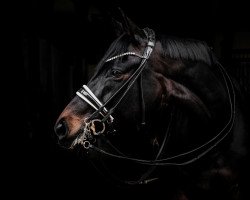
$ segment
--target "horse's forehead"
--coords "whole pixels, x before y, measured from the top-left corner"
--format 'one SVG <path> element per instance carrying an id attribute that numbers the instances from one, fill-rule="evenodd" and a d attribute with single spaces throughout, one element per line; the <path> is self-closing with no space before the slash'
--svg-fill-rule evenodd
<path id="1" fill-rule="evenodd" d="M 142 54 L 143 53 L 146 46 L 145 44 L 135 44 L 137 45 L 130 43 L 128 46 L 128 51 L 133 52 L 140 54 Z"/>

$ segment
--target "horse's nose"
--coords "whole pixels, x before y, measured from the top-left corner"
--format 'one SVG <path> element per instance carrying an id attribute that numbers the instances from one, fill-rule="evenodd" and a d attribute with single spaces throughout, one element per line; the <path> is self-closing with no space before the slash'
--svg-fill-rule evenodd
<path id="1" fill-rule="evenodd" d="M 64 119 L 60 119 L 56 124 L 54 128 L 55 132 L 59 139 L 60 140 L 66 137 L 69 131 L 66 121 Z"/>

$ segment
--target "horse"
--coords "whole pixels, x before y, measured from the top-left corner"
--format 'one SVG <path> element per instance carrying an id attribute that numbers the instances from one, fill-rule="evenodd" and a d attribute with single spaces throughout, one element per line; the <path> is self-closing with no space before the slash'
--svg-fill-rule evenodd
<path id="1" fill-rule="evenodd" d="M 244 177 L 248 152 L 248 129 L 245 116 L 242 96 L 236 82 L 218 60 L 210 47 L 203 41 L 192 39 L 184 39 L 157 34 L 150 28 L 141 29 L 125 15 L 123 23 L 117 22 L 118 35 L 96 67 L 95 72 L 87 84 L 82 86 L 57 119 L 54 129 L 60 145 L 66 149 L 80 151 L 82 156 L 86 157 L 113 183 L 130 187 L 160 185 L 164 192 L 169 191 L 171 198 L 180 200 L 207 199 L 243 199 Z"/>

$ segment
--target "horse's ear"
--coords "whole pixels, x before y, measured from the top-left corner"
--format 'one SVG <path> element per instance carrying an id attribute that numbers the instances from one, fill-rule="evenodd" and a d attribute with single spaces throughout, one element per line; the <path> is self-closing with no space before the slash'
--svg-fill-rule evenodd
<path id="1" fill-rule="evenodd" d="M 136 41 L 140 41 L 141 39 L 145 37 L 145 35 L 142 29 L 139 28 L 132 20 L 127 17 L 121 8 L 119 8 L 117 9 L 118 13 L 117 12 L 113 13 L 116 15 L 110 15 L 111 18 L 112 27 L 113 27 L 115 34 L 117 37 L 124 33 L 128 34 L 129 35 L 135 39 Z M 115 18 L 111 16 L 116 16 Z"/>
<path id="2" fill-rule="evenodd" d="M 134 39 L 139 39 L 135 37 L 137 37 L 139 36 L 140 38 L 145 36 L 142 29 L 139 28 L 131 19 L 127 17 L 121 8 L 119 8 L 122 18 L 122 23 L 125 31 L 131 36 L 132 36 L 136 38 Z"/>
<path id="3" fill-rule="evenodd" d="M 118 21 L 113 18 L 112 19 L 112 25 L 114 29 L 115 35 L 118 37 L 125 32 L 124 28 L 121 22 Z"/>
<path id="4" fill-rule="evenodd" d="M 122 26 L 125 32 L 136 39 L 137 40 L 141 39 L 141 38 L 145 37 L 145 35 L 142 29 L 139 28 L 132 20 L 127 17 L 121 8 L 119 8 L 120 13 L 122 18 Z"/>

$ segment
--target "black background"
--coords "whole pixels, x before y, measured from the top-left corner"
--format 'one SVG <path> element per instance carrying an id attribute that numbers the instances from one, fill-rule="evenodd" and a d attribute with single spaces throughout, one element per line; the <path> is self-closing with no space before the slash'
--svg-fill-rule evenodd
<path id="1" fill-rule="evenodd" d="M 96 197 L 100 195 L 94 192 L 104 188 L 112 193 L 114 188 L 105 187 L 106 183 L 84 158 L 80 159 L 78 155 L 63 149 L 57 145 L 53 130 L 54 123 L 60 113 L 74 95 L 75 91 L 84 83 L 86 83 L 96 64 L 115 37 L 108 16 L 118 17 L 117 6 L 121 7 L 127 15 L 141 28 L 148 26 L 153 29 L 171 35 L 198 39 L 206 41 L 214 50 L 221 62 L 235 75 L 245 92 L 249 96 L 249 59 L 250 47 L 249 12 L 246 2 L 240 1 L 225 2 L 216 0 L 204 1 L 110 1 L 103 2 L 76 0 L 39 0 L 29 1 L 25 0 L 8 6 L 6 18 L 11 17 L 12 21 L 8 25 L 13 30 L 7 40 L 11 57 L 6 67 L 10 73 L 10 80 L 3 85 L 8 90 L 5 97 L 11 104 L 7 117 L 7 129 L 11 139 L 7 140 L 7 146 L 4 151 L 7 155 L 7 163 L 6 184 L 11 190 L 8 195 L 22 195 L 36 199 L 38 195 L 80 195 L 85 196 L 87 192 Z"/>

